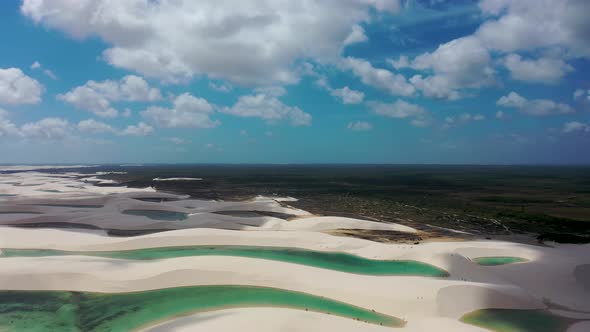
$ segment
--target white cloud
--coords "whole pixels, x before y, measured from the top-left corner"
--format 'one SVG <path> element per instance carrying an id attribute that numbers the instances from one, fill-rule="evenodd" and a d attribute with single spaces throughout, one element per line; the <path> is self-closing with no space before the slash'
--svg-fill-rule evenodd
<path id="1" fill-rule="evenodd" d="M 572 107 L 566 104 L 560 103 L 545 99 L 539 99 L 529 100 L 514 92 L 510 92 L 509 94 L 500 98 L 496 104 L 500 106 L 517 109 L 521 112 L 533 116 L 542 116 L 574 113 L 575 111 Z"/>
<path id="2" fill-rule="evenodd" d="M 351 57 L 348 57 L 342 60 L 342 66 L 352 71 L 364 84 L 386 91 L 392 95 L 403 96 L 411 96 L 415 94 L 415 89 L 413 85 L 409 83 L 403 75 L 395 74 L 388 70 L 373 67 L 368 61 Z"/>
<path id="3" fill-rule="evenodd" d="M 254 117 L 263 119 L 270 123 L 275 123 L 280 121 L 287 120 L 294 126 L 311 126 L 312 116 L 296 107 L 286 105 L 273 96 L 262 93 L 254 95 L 241 96 L 233 106 L 229 107 L 224 107 L 221 111 L 225 113 L 241 117 Z"/>
<path id="4" fill-rule="evenodd" d="M 573 122 L 568 122 L 563 125 L 562 132 L 564 133 L 568 133 L 579 132 L 590 133 L 590 125 L 583 123 L 575 121 L 571 121 Z"/>
<path id="5" fill-rule="evenodd" d="M 213 82 L 209 82 L 209 87 L 214 90 L 216 91 L 223 92 L 230 92 L 232 89 L 232 87 L 228 84 L 223 83 L 217 84 Z"/>
<path id="6" fill-rule="evenodd" d="M 409 103 L 399 99 L 393 103 L 386 103 L 371 101 L 367 103 L 374 113 L 388 117 L 400 119 L 411 119 L 410 124 L 416 127 L 425 127 L 430 126 L 431 122 L 430 114 L 421 106 Z"/>
<path id="7" fill-rule="evenodd" d="M 84 120 L 79 122 L 77 126 L 78 130 L 79 130 L 83 132 L 96 133 L 115 133 L 116 131 L 113 127 L 109 125 L 102 122 L 97 121 L 93 119 L 87 119 L 89 120 Z"/>
<path id="8" fill-rule="evenodd" d="M 154 128 L 142 122 L 141 122 L 136 125 L 131 125 L 127 126 L 127 128 L 120 132 L 120 135 L 125 136 L 147 136 L 153 133 L 154 132 Z"/>
<path id="9" fill-rule="evenodd" d="M 58 78 L 57 76 L 52 70 L 48 69 L 44 69 L 43 72 L 44 74 L 54 80 L 57 80 Z M 42 65 L 37 61 L 35 61 L 30 67 L 32 70 L 41 69 Z"/>
<path id="10" fill-rule="evenodd" d="M 17 126 L 8 119 L 7 120 L 8 114 L 8 112 L 0 108 L 0 137 L 6 137 L 13 136 L 18 134 L 18 130 Z"/>
<path id="11" fill-rule="evenodd" d="M 118 81 L 108 80 L 100 82 L 93 81 L 89 81 L 82 86 L 77 87 L 66 93 L 57 95 L 57 99 L 67 102 L 71 104 L 78 109 L 89 111 L 100 117 L 112 118 L 118 116 L 118 111 L 112 107 L 111 102 L 124 101 L 156 101 L 162 99 L 160 90 L 156 88 L 151 88 L 147 82 L 142 78 L 134 75 L 128 75 Z"/>
<path id="12" fill-rule="evenodd" d="M 52 71 L 48 69 L 44 69 L 43 72 L 44 74 L 54 80 L 57 80 L 58 78 L 56 74 Z"/>
<path id="13" fill-rule="evenodd" d="M 41 100 L 41 96 L 44 90 L 43 86 L 36 80 L 26 75 L 18 68 L 10 68 L 4 69 L 0 68 L 0 104 L 9 104 L 13 105 L 24 104 L 38 104 Z"/>
<path id="14" fill-rule="evenodd" d="M 43 141 L 62 140 L 71 137 L 71 127 L 69 123 L 66 119 L 56 118 L 46 118 L 39 121 L 25 124 L 20 128 L 20 136 L 26 139 Z"/>
<path id="15" fill-rule="evenodd" d="M 348 129 L 355 131 L 369 131 L 373 129 L 373 127 L 371 123 L 363 121 L 357 121 L 353 122 L 350 122 L 347 126 Z"/>
<path id="16" fill-rule="evenodd" d="M 512 78 L 518 80 L 523 81 L 545 83 L 556 83 L 568 72 L 572 71 L 574 68 L 567 64 L 564 60 L 550 57 L 542 57 L 535 60 L 529 60 L 523 59 L 519 54 L 510 54 L 504 58 L 503 63 L 504 65 L 511 73 Z"/>
<path id="17" fill-rule="evenodd" d="M 339 55 L 341 47 L 355 25 L 370 20 L 372 11 L 393 12 L 399 10 L 399 0 L 317 0 L 298 2 L 287 0 L 264 1 L 248 0 L 190 1 L 186 0 L 168 1 L 137 0 L 133 1 L 76 1 L 74 6 L 71 0 L 24 0 L 20 11 L 35 22 L 64 32 L 78 39 L 96 35 L 112 46 L 103 52 L 104 59 L 112 65 L 169 81 L 188 79 L 195 75 L 204 74 L 216 79 L 224 79 L 243 84 L 293 83 L 299 78 L 292 66 L 296 60 L 309 58 L 320 59 L 332 59 Z"/>
<path id="18" fill-rule="evenodd" d="M 502 119 L 506 119 L 509 117 L 502 111 L 497 111 L 495 115 L 496 118 L 502 120 Z"/>
<path id="19" fill-rule="evenodd" d="M 587 94 L 586 90 L 582 89 L 576 89 L 574 92 L 573 96 L 574 100 L 580 99 L 581 98 L 585 95 Z"/>
<path id="20" fill-rule="evenodd" d="M 367 37 L 363 28 L 359 25 L 354 25 L 350 33 L 346 38 L 343 43 L 344 46 L 352 45 L 353 44 L 360 43 L 368 41 L 368 37 Z"/>
<path id="21" fill-rule="evenodd" d="M 111 118 L 118 116 L 118 111 L 112 107 L 109 100 L 99 92 L 87 86 L 80 86 L 64 94 L 57 95 L 57 99 L 67 102 L 73 105 L 77 108 L 91 112 L 100 117 Z"/>
<path id="22" fill-rule="evenodd" d="M 212 128 L 217 127 L 220 123 L 219 121 L 210 119 L 210 115 L 214 112 L 214 106 L 210 104 L 207 100 L 185 93 L 178 96 L 174 99 L 172 108 L 167 108 L 156 106 L 149 107 L 140 114 L 145 118 L 148 119 L 159 127 L 172 128 Z"/>
<path id="23" fill-rule="evenodd" d="M 411 67 L 411 65 L 408 56 L 403 55 L 401 56 L 400 56 L 398 60 L 388 59 L 387 58 L 387 63 L 388 63 L 393 67 L 396 69 L 401 69 Z"/>
<path id="24" fill-rule="evenodd" d="M 468 124 L 468 123 L 473 122 L 482 121 L 486 119 L 484 115 L 480 114 L 463 113 L 457 116 L 449 116 L 445 118 L 443 128 L 446 129 L 456 126 Z"/>
<path id="25" fill-rule="evenodd" d="M 265 87 L 260 87 L 255 89 L 255 92 L 263 94 L 274 97 L 279 97 L 285 95 L 287 92 L 285 88 L 281 86 L 267 86 Z"/>
<path id="26" fill-rule="evenodd" d="M 586 0 L 522 0 L 518 1 L 502 0 L 484 0 L 479 3 L 482 10 L 487 15 L 497 16 L 482 24 L 475 35 L 489 48 L 505 52 L 511 52 L 521 50 L 533 50 L 541 48 L 554 47 L 566 48 L 574 56 L 590 56 L 590 22 L 587 17 L 587 13 L 590 12 L 590 3 Z"/>
<path id="27" fill-rule="evenodd" d="M 331 95 L 340 98 L 344 104 L 358 104 L 363 102 L 364 96 L 365 96 L 363 92 L 351 89 L 347 86 L 344 87 L 339 89 L 332 89 L 331 91 Z"/>
<path id="28" fill-rule="evenodd" d="M 402 100 L 398 100 L 395 102 L 390 104 L 378 102 L 370 102 L 369 104 L 375 113 L 381 115 L 394 118 L 399 118 L 401 119 L 411 117 L 419 117 L 425 115 L 426 113 L 425 109 L 421 106 L 409 103 Z"/>
<path id="29" fill-rule="evenodd" d="M 361 103 L 364 99 L 365 94 L 363 92 L 351 89 L 347 86 L 342 88 L 334 89 L 329 83 L 325 76 L 315 74 L 318 78 L 315 83 L 318 86 L 328 91 L 331 95 L 340 99 L 343 104 L 357 104 Z"/>
<path id="30" fill-rule="evenodd" d="M 584 106 L 588 108 L 590 105 L 590 89 L 576 89 L 573 95 L 573 99 L 577 102 Z"/>
<path id="31" fill-rule="evenodd" d="M 393 66 L 404 66 L 408 65 L 415 70 L 432 71 L 434 75 L 415 75 L 410 79 L 411 83 L 427 97 L 454 99 L 460 98 L 460 89 L 469 88 L 480 88 L 494 83 L 494 71 L 491 65 L 491 56 L 482 43 L 476 38 L 470 36 L 456 39 L 441 45 L 433 53 L 427 52 L 418 56 L 409 65 L 407 60 L 403 58 L 393 62 Z"/>

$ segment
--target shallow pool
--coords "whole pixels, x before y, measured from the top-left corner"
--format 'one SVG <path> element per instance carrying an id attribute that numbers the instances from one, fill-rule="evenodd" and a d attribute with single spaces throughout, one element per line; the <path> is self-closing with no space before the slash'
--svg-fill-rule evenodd
<path id="1" fill-rule="evenodd" d="M 55 291 L 0 291 L 0 330 L 44 332 L 48 331 L 130 331 L 179 316 L 201 311 L 206 311 L 237 307 L 283 307 L 325 313 L 392 327 L 401 327 L 406 323 L 401 319 L 349 304 L 309 294 L 273 288 L 242 286 L 220 286 L 199 286 L 161 289 L 139 292 L 106 294 L 102 293 Z"/>
<path id="2" fill-rule="evenodd" d="M 192 256 L 230 256 L 247 257 L 280 261 L 317 267 L 351 273 L 374 275 L 410 275 L 434 277 L 444 277 L 449 276 L 447 272 L 432 265 L 416 261 L 406 260 L 373 260 L 345 253 L 335 252 L 324 252 L 293 248 L 246 246 L 183 246 L 181 247 L 171 247 L 155 248 L 121 251 L 102 251 L 82 252 L 64 251 L 44 249 L 2 249 L 1 256 L 10 257 L 32 257 L 70 255 L 85 255 L 134 260 L 148 260 Z"/>
<path id="3" fill-rule="evenodd" d="M 502 256 L 491 256 L 489 257 L 480 257 L 472 259 L 475 262 L 480 265 L 488 266 L 492 266 L 509 264 L 525 262 L 527 261 L 526 259 L 518 257 Z"/>
<path id="4" fill-rule="evenodd" d="M 463 316 L 460 320 L 466 323 L 488 329 L 492 331 L 503 332 L 562 332 L 567 330 L 568 326 L 577 321 L 573 319 L 554 315 L 547 311 L 543 310 L 496 309 L 484 309 L 469 313 Z"/>

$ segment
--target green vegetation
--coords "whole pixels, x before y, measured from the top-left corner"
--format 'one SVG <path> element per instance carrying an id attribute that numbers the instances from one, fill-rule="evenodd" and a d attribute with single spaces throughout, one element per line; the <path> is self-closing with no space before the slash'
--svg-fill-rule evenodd
<path id="1" fill-rule="evenodd" d="M 516 166 L 369 165 L 152 165 L 139 168 L 107 168 L 113 171 L 127 171 L 129 174 L 112 174 L 105 177 L 132 187 L 154 186 L 158 190 L 190 195 L 195 198 L 233 200 L 248 199 L 257 195 L 295 196 L 300 201 L 288 203 L 316 214 L 375 219 L 386 222 L 397 222 L 419 229 L 429 236 L 471 237 L 446 231 L 438 227 L 468 232 L 482 238 L 515 234 L 530 234 L 531 238 L 544 233 L 590 235 L 590 167 Z M 152 181 L 157 177 L 201 177 L 204 181 Z M 386 240 L 382 233 L 378 238 Z"/>
<path id="2" fill-rule="evenodd" d="M 118 251 L 73 252 L 43 249 L 2 249 L 0 256 L 9 257 L 25 256 L 34 257 L 68 255 L 83 255 L 135 260 L 148 260 L 192 256 L 227 256 L 248 257 L 286 262 L 317 267 L 351 273 L 373 275 L 412 275 L 434 277 L 444 277 L 449 276 L 447 272 L 434 266 L 416 261 L 393 261 L 373 260 L 349 254 L 336 252 L 324 252 L 291 248 L 244 246 L 185 246 L 183 247 L 171 247 L 140 249 L 136 250 Z"/>
<path id="3" fill-rule="evenodd" d="M 57 291 L 0 291 L 0 330 L 41 332 L 108 331 L 112 332 L 133 330 L 163 320 L 171 319 L 177 316 L 207 310 L 219 310 L 232 307 L 282 307 L 326 313 L 392 327 L 402 327 L 405 322 L 397 318 L 326 298 L 303 293 L 271 288 L 240 286 L 195 286 L 191 287 L 170 288 L 139 292 L 106 294 L 99 293 Z"/>
<path id="4" fill-rule="evenodd" d="M 562 332 L 567 330 L 568 326 L 575 322 L 574 319 L 557 316 L 542 310 L 528 310 L 506 309 L 483 309 L 466 314 L 461 319 L 463 322 L 497 332 Z"/>
<path id="5" fill-rule="evenodd" d="M 480 257 L 472 259 L 475 262 L 480 265 L 487 266 L 491 266 L 504 265 L 508 264 L 526 262 L 527 260 L 523 258 L 518 257 L 502 256 L 494 256 L 490 257 Z"/>

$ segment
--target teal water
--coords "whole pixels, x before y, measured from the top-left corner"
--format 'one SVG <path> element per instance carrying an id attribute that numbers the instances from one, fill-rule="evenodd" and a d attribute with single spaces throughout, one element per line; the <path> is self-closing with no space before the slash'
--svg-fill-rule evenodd
<path id="1" fill-rule="evenodd" d="M 461 319 L 463 322 L 497 332 L 561 332 L 566 331 L 568 327 L 577 320 L 569 318 L 557 316 L 546 311 L 542 310 L 495 309 L 483 309 L 466 314 Z"/>
<path id="2" fill-rule="evenodd" d="M 515 263 L 526 262 L 527 260 L 523 258 L 518 257 L 502 256 L 493 256 L 489 257 L 480 257 L 472 259 L 475 262 L 480 265 L 489 266 L 493 266 L 509 264 Z"/>
<path id="3" fill-rule="evenodd" d="M 271 288 L 243 286 L 221 286 L 199 286 L 161 289 L 139 292 L 106 294 L 102 293 L 55 291 L 0 291 L 0 330 L 15 331 L 46 332 L 54 331 L 58 332 L 99 331 L 121 332 L 134 330 L 164 320 L 168 320 L 178 316 L 201 311 L 208 311 L 236 307 L 284 307 L 330 314 L 392 327 L 402 327 L 406 323 L 398 318 L 330 299 L 303 293 Z"/>
<path id="4" fill-rule="evenodd" d="M 124 214 L 139 216 L 144 216 L 151 219 L 156 220 L 175 221 L 184 220 L 188 218 L 188 213 L 176 212 L 172 211 L 152 210 L 126 210 L 121 212 Z"/>
<path id="5" fill-rule="evenodd" d="M 417 261 L 385 260 L 373 260 L 349 254 L 336 252 L 324 252 L 292 248 L 245 246 L 183 246 L 181 247 L 169 247 L 119 251 L 106 251 L 78 252 L 41 249 L 2 249 L 1 257 L 33 257 L 71 255 L 82 255 L 137 260 L 148 260 L 192 256 L 230 256 L 247 257 L 280 261 L 317 267 L 351 273 L 371 275 L 410 275 L 434 277 L 448 277 L 448 272 L 434 266 Z"/>

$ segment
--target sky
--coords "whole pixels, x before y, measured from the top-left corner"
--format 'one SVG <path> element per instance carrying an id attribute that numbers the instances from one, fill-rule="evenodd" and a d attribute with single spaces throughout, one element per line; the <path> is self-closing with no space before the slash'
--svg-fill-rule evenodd
<path id="1" fill-rule="evenodd" d="M 541 164 L 590 164 L 590 19 L 590 0 L 215 0 L 8 0 L 0 2 L 0 163 L 244 163 Z"/>

